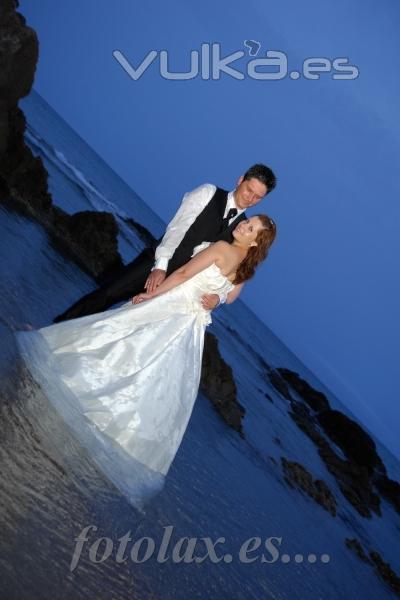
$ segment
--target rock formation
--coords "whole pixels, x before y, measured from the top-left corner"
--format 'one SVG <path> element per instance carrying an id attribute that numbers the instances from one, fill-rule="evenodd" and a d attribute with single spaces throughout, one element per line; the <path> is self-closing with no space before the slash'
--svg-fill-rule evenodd
<path id="1" fill-rule="evenodd" d="M 296 373 L 285 368 L 279 368 L 268 373 L 269 381 L 284 399 L 289 400 L 290 406 L 289 415 L 300 429 L 310 438 L 317 447 L 320 456 L 329 472 L 334 476 L 344 497 L 348 500 L 361 516 L 371 518 L 373 512 L 381 517 L 381 497 L 392 504 L 396 511 L 400 513 L 400 483 L 388 478 L 384 464 L 377 452 L 375 443 L 369 434 L 356 422 L 340 411 L 331 409 L 326 396 L 321 392 L 316 390 Z M 293 399 L 297 394 L 302 400 Z"/>
<path id="2" fill-rule="evenodd" d="M 394 593 L 400 596 L 400 578 L 392 568 L 389 563 L 386 563 L 378 552 L 371 549 L 372 550 L 365 551 L 357 538 L 346 538 L 345 541 L 346 546 L 352 551 L 365 563 L 369 564 L 373 567 L 375 572 L 389 587 Z"/>
<path id="3" fill-rule="evenodd" d="M 336 511 L 337 503 L 335 498 L 328 486 L 323 480 L 317 479 L 314 480 L 312 476 L 303 465 L 297 462 L 287 460 L 286 458 L 282 456 L 281 461 L 285 479 L 290 486 L 299 488 L 312 498 L 333 516 L 336 516 Z"/>
<path id="4" fill-rule="evenodd" d="M 237 392 L 232 370 L 230 366 L 223 359 L 219 351 L 217 338 L 211 332 L 206 332 L 202 366 L 201 383 L 201 388 L 210 400 L 218 412 L 227 423 L 243 437 L 242 419 L 246 411 L 237 400 Z"/>

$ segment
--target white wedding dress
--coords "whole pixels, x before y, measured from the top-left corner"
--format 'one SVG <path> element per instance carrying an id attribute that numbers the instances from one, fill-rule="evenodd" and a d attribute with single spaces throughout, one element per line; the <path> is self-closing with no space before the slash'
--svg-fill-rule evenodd
<path id="1" fill-rule="evenodd" d="M 190 279 L 169 291 L 154 298 L 135 305 L 130 300 L 115 309 L 54 324 L 35 331 L 20 331 L 16 333 L 19 350 L 30 372 L 99 468 L 129 499 L 139 509 L 163 487 L 166 475 L 179 447 L 190 418 L 199 387 L 205 328 L 211 321 L 210 311 L 203 309 L 200 300 L 203 293 L 228 293 L 234 287 L 214 263 Z M 192 256 L 207 247 L 211 242 L 204 242 L 195 248 Z"/>

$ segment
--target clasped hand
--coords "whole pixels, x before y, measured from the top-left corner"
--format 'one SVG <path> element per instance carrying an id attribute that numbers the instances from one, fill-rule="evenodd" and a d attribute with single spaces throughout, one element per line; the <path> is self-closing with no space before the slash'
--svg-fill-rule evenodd
<path id="1" fill-rule="evenodd" d="M 146 300 L 151 299 L 154 295 L 153 293 L 158 286 L 165 280 L 166 276 L 166 272 L 161 269 L 153 269 L 147 278 L 144 286 L 146 290 L 146 292 L 138 294 L 132 298 L 132 303 L 137 304 Z"/>
<path id="2" fill-rule="evenodd" d="M 132 298 L 132 303 L 137 304 L 150 299 L 154 297 L 156 288 L 163 282 L 166 277 L 166 271 L 159 269 L 153 269 L 149 275 L 144 286 L 147 291 L 136 295 Z M 202 294 L 201 301 L 202 307 L 206 310 L 212 310 L 219 304 L 219 298 L 218 294 Z"/>
<path id="3" fill-rule="evenodd" d="M 137 304 L 152 298 L 154 297 L 156 288 L 163 282 L 166 277 L 166 272 L 161 269 L 153 269 L 149 275 L 144 285 L 146 292 L 138 294 L 132 298 L 132 303 Z M 201 298 L 201 305 L 206 310 L 213 310 L 219 303 L 219 294 L 203 294 Z"/>
<path id="4" fill-rule="evenodd" d="M 206 310 L 213 310 L 217 306 L 219 302 L 219 298 L 218 294 L 203 294 L 201 298 L 201 303 L 202 307 Z M 154 297 L 154 293 L 145 292 L 136 295 L 132 299 L 132 304 L 137 304 L 152 298 Z"/>

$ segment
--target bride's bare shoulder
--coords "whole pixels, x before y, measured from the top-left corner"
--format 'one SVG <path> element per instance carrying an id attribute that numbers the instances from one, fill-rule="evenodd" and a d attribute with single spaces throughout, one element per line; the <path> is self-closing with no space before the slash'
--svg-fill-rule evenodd
<path id="1" fill-rule="evenodd" d="M 214 258 L 217 265 L 218 266 L 223 269 L 230 268 L 229 265 L 231 265 L 237 261 L 237 250 L 228 242 L 221 240 L 213 243 L 214 253 Z"/>
<path id="2" fill-rule="evenodd" d="M 232 252 L 232 246 L 233 245 L 228 242 L 221 240 L 214 242 L 212 245 L 214 252 L 215 252 L 221 256 L 229 256 Z"/>

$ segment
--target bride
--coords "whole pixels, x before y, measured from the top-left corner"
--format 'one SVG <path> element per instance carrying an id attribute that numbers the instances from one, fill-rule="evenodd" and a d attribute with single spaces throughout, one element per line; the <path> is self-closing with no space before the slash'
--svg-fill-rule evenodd
<path id="1" fill-rule="evenodd" d="M 227 303 L 234 300 L 242 284 L 253 276 L 257 265 L 265 259 L 276 235 L 276 224 L 266 215 L 257 215 L 239 223 L 233 231 L 233 242 L 204 242 L 195 248 L 190 261 L 170 275 L 151 293 L 142 293 L 117 308 L 44 327 L 33 331 L 17 331 L 16 338 L 20 352 L 30 372 L 99 468 L 121 491 L 133 505 L 141 510 L 146 502 L 162 489 L 167 473 L 179 447 L 189 420 L 199 388 L 205 328 L 211 321 L 210 311 L 202 307 L 201 299 L 203 293 L 228 293 Z"/>

